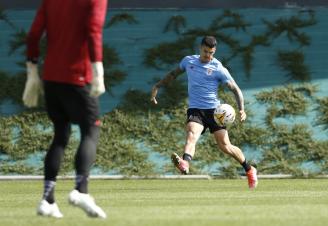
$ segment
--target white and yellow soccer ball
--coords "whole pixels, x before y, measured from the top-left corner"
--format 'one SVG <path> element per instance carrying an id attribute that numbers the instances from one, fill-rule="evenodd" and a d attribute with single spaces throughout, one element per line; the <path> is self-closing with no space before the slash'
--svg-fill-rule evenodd
<path id="1" fill-rule="evenodd" d="M 235 119 L 236 114 L 234 109 L 231 105 L 227 104 L 221 104 L 215 109 L 214 114 L 214 118 L 216 122 L 220 125 L 228 125 L 233 123 Z"/>

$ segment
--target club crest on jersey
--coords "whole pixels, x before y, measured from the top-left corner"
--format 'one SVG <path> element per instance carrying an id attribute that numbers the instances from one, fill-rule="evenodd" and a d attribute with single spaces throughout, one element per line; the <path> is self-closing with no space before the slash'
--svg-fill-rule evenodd
<path id="1" fill-rule="evenodd" d="M 212 69 L 208 68 L 207 71 L 207 75 L 212 75 L 213 71 Z"/>

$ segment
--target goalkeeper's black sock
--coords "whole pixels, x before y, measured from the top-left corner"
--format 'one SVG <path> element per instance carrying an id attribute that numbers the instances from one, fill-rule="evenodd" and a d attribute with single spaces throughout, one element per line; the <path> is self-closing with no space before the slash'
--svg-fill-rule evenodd
<path id="1" fill-rule="evenodd" d="M 54 191 L 56 183 L 55 181 L 47 180 L 45 180 L 44 183 L 44 188 L 43 199 L 47 201 L 48 203 L 53 204 L 55 202 L 54 197 Z"/>
<path id="2" fill-rule="evenodd" d="M 99 126 L 93 126 L 81 124 L 80 126 L 81 136 L 80 146 L 79 147 L 75 157 L 76 180 L 76 185 L 75 189 L 82 193 L 88 193 L 88 178 L 91 167 L 95 160 L 96 154 L 97 143 L 99 135 Z"/>
<path id="3" fill-rule="evenodd" d="M 183 160 L 185 160 L 189 162 L 192 160 L 192 156 L 190 154 L 186 153 L 184 153 L 183 156 Z"/>
<path id="4" fill-rule="evenodd" d="M 79 191 L 80 193 L 84 193 L 87 194 L 88 192 L 88 176 L 81 175 L 77 175 L 76 178 L 76 182 L 75 180 L 76 184 L 75 189 Z"/>
<path id="5" fill-rule="evenodd" d="M 242 163 L 241 164 L 245 171 L 246 172 L 250 170 L 251 169 L 251 165 L 248 164 L 245 158 L 245 161 Z"/>

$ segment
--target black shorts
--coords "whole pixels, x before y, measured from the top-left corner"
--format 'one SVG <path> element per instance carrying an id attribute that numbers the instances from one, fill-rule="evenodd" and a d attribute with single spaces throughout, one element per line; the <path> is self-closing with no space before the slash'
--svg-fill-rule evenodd
<path id="1" fill-rule="evenodd" d="M 90 96 L 90 85 L 80 86 L 69 84 L 46 81 L 44 83 L 44 88 L 46 107 L 47 112 L 50 119 L 54 122 L 70 122 L 75 124 L 84 125 L 99 125 L 99 106 L 98 99 Z"/>
<path id="2" fill-rule="evenodd" d="M 216 109 L 205 109 L 189 108 L 187 111 L 187 123 L 190 122 L 195 122 L 200 124 L 204 126 L 204 128 L 202 132 L 202 134 L 207 130 L 205 129 L 209 128 L 210 132 L 213 133 L 216 131 L 223 129 L 226 129 L 226 126 L 221 126 L 216 123 L 214 119 L 214 110 Z"/>

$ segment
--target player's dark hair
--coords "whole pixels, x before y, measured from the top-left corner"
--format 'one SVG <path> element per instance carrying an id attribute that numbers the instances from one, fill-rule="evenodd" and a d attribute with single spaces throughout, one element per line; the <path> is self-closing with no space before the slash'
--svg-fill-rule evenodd
<path id="1" fill-rule="evenodd" d="M 210 36 L 206 36 L 202 38 L 201 44 L 202 46 L 206 46 L 210 48 L 213 48 L 217 46 L 217 42 L 215 38 L 216 37 Z"/>

